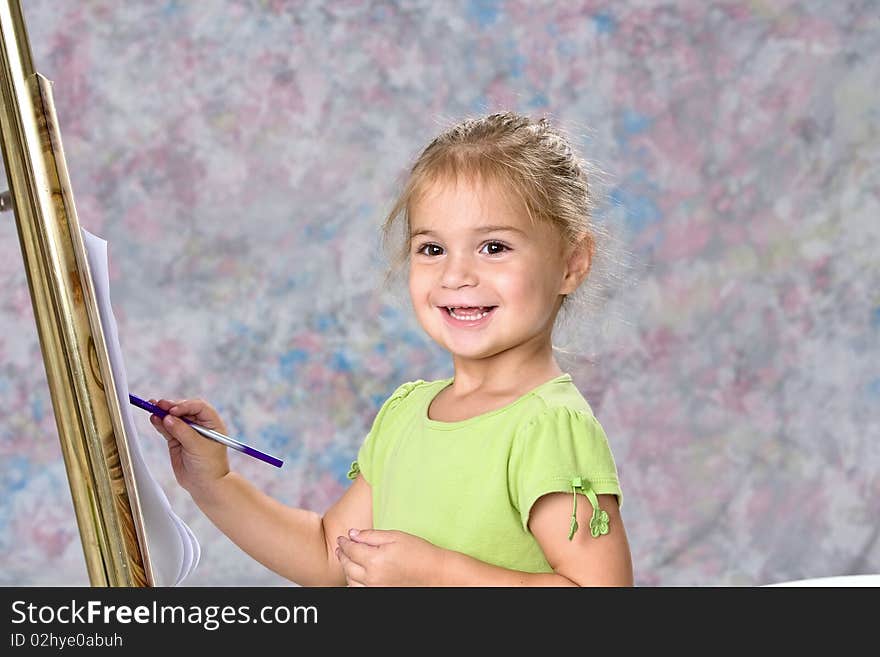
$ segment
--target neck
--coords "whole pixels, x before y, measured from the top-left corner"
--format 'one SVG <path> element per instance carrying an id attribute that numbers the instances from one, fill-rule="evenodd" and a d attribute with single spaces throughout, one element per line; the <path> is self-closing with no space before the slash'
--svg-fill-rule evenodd
<path id="1" fill-rule="evenodd" d="M 452 394 L 457 397 L 477 393 L 504 395 L 524 389 L 530 389 L 563 373 L 556 361 L 552 351 L 552 346 L 549 339 L 533 344 L 528 343 L 482 359 L 467 359 L 454 356 L 454 381 L 450 389 Z"/>

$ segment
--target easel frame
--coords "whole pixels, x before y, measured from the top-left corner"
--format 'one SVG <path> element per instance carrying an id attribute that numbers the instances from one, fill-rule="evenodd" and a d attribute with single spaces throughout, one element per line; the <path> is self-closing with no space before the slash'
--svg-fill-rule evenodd
<path id="1" fill-rule="evenodd" d="M 10 189 L 9 199 L 15 216 L 50 393 L 90 583 L 94 586 L 135 587 L 150 586 L 154 584 L 142 514 L 107 350 L 65 160 L 50 81 L 35 71 L 20 0 L 0 0 L 0 130 L 3 158 Z"/>

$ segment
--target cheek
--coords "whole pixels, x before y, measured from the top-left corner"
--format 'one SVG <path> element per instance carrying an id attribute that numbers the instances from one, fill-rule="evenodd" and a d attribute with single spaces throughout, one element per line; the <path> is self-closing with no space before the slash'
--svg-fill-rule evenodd
<path id="1" fill-rule="evenodd" d="M 557 287 L 546 268 L 542 270 L 530 269 L 504 276 L 498 280 L 499 286 L 503 286 L 505 297 L 511 302 L 524 309 L 533 309 L 537 313 L 542 313 L 548 302 L 555 302 Z"/>
<path id="2" fill-rule="evenodd" d="M 508 271 L 500 274 L 494 279 L 493 283 L 501 294 L 511 303 L 519 305 L 532 305 L 540 296 L 544 287 L 542 278 L 536 277 L 533 270 L 525 270 L 521 271 Z"/>
<path id="3" fill-rule="evenodd" d="M 411 300 L 417 305 L 423 303 L 430 287 L 427 282 L 426 276 L 416 270 L 410 269 L 408 283 L 408 287 Z"/>

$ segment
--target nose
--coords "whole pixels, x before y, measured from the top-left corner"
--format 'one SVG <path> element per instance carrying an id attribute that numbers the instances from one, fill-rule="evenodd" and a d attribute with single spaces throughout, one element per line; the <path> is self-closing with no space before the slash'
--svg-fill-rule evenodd
<path id="1" fill-rule="evenodd" d="M 472 286 L 476 284 L 478 279 L 475 264 L 469 254 L 464 253 L 454 254 L 450 252 L 446 257 L 441 274 L 441 283 L 442 287 L 452 289 L 458 289 L 465 286 Z"/>

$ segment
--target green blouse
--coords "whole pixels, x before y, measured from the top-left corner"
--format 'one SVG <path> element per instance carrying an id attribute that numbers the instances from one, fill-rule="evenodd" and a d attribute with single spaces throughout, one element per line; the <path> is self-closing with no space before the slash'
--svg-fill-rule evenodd
<path id="1" fill-rule="evenodd" d="M 404 383 L 383 403 L 348 475 L 353 480 L 360 472 L 372 488 L 373 528 L 409 532 L 445 549 L 461 552 L 488 563 L 525 572 L 553 572 L 536 540 L 528 528 L 530 509 L 539 497 L 552 492 L 571 492 L 573 505 L 568 534 L 570 540 L 578 528 L 574 517 L 579 494 L 587 497 L 594 510 L 589 530 L 594 537 L 609 532 L 607 514 L 598 508 L 597 494 L 615 494 L 623 502 L 616 467 L 605 433 L 567 372 L 542 384 L 502 408 L 457 422 L 442 422 L 428 418 L 429 404 L 454 378 L 428 382 L 421 380 Z"/>

